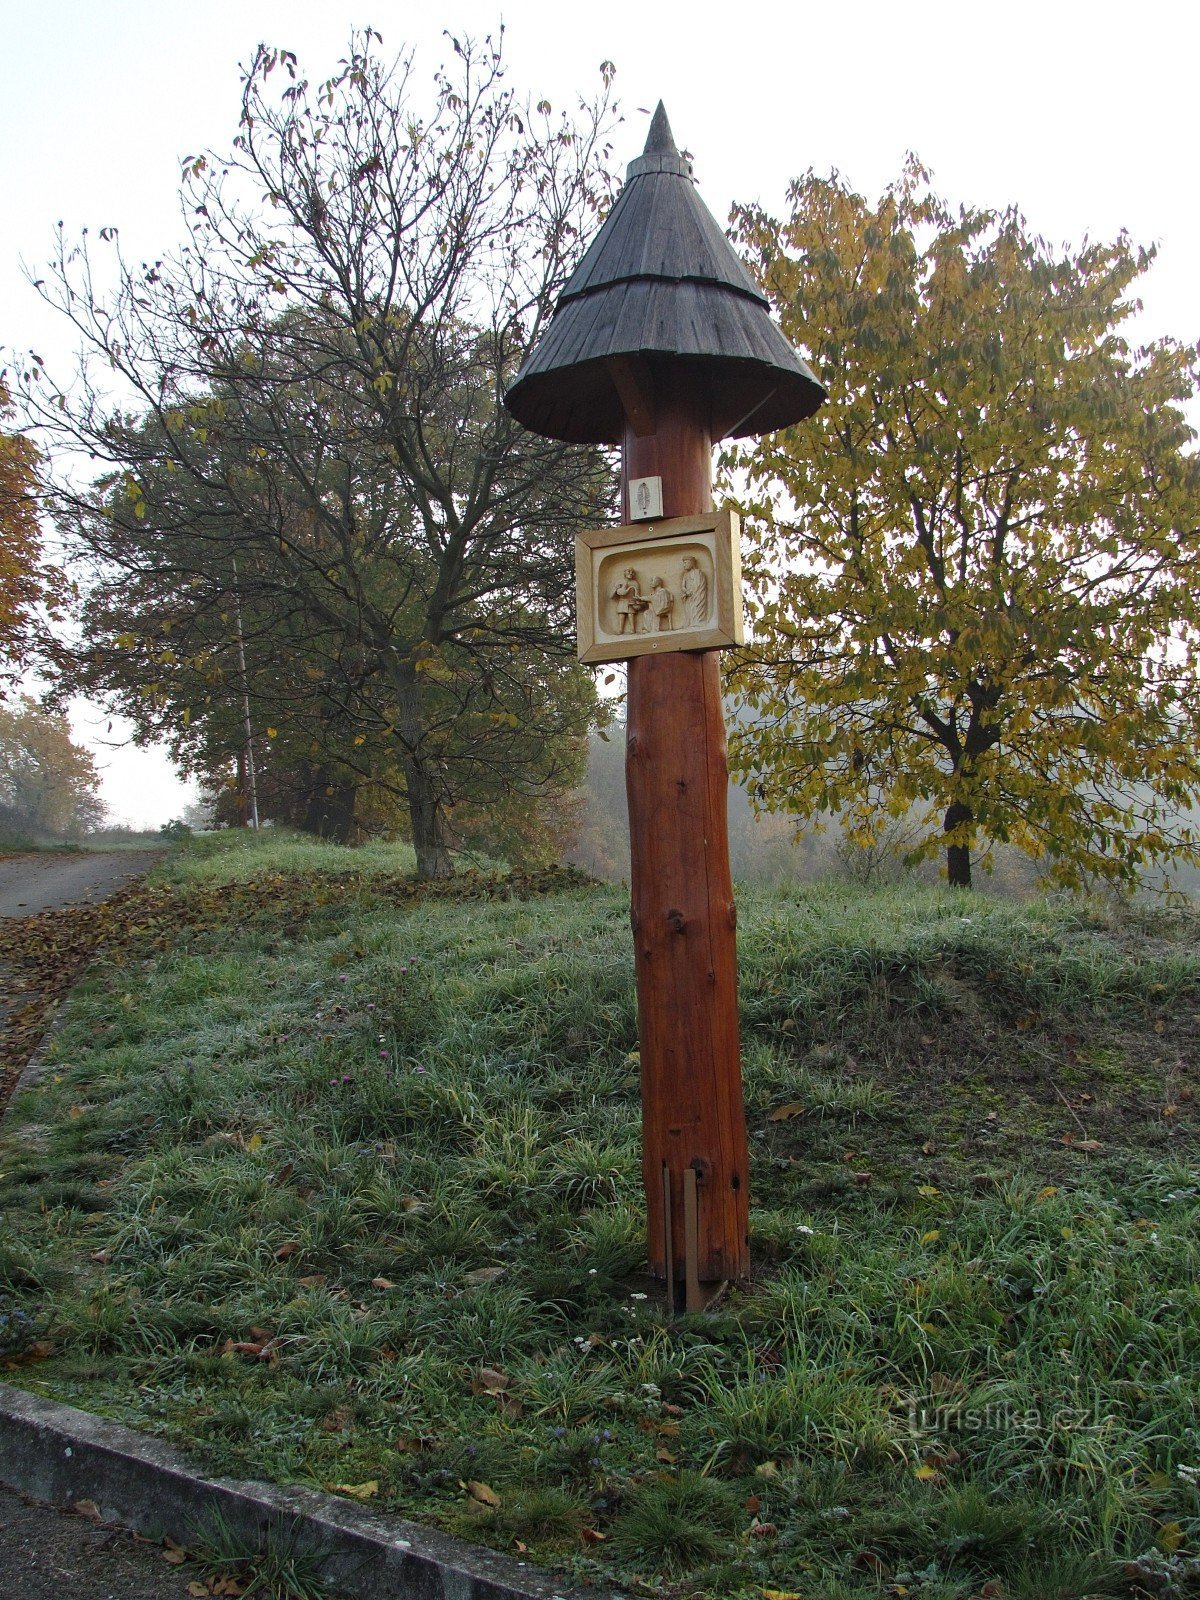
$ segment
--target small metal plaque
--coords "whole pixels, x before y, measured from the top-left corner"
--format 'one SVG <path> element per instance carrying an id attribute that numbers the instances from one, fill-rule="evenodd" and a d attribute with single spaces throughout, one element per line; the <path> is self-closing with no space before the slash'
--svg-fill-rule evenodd
<path id="1" fill-rule="evenodd" d="M 740 581 L 739 519 L 727 511 L 706 516 L 684 517 L 586 532 L 576 541 L 578 656 L 585 664 L 621 660 L 644 654 L 720 648 L 745 642 Z"/>
<path id="2" fill-rule="evenodd" d="M 629 514 L 632 522 L 662 518 L 662 480 L 660 476 L 630 479 L 628 487 L 629 501 Z"/>

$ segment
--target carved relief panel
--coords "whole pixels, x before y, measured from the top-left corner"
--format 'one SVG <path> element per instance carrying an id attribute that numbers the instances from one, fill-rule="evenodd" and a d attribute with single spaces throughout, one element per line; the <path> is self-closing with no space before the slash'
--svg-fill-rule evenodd
<path id="1" fill-rule="evenodd" d="M 619 660 L 643 653 L 717 648 L 743 642 L 738 520 L 733 513 L 725 512 L 707 517 L 687 517 L 601 530 L 580 535 L 576 549 L 579 655 L 583 662 Z"/>

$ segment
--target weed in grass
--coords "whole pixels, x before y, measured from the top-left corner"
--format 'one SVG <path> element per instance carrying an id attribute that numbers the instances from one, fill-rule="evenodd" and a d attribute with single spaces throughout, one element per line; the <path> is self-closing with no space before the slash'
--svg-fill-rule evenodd
<path id="1" fill-rule="evenodd" d="M 233 1577 L 242 1588 L 243 1600 L 329 1600 L 332 1591 L 320 1583 L 319 1575 L 328 1555 L 305 1540 L 300 1523 L 272 1522 L 249 1538 L 234 1529 L 218 1508 L 212 1509 L 189 1537 L 189 1555 L 203 1572 L 214 1577 Z"/>
<path id="2" fill-rule="evenodd" d="M 495 1525 L 512 1539 L 518 1539 L 526 1544 L 559 1547 L 574 1542 L 588 1522 L 590 1510 L 580 1497 L 567 1489 L 555 1486 L 544 1486 L 516 1490 L 503 1498 L 495 1516 Z"/>
<path id="3" fill-rule="evenodd" d="M 1068 1547 L 1024 1559 L 1014 1568 L 1006 1573 L 1003 1586 L 1004 1600 L 1103 1600 L 1106 1596 L 1130 1595 L 1129 1575 L 1114 1561 L 1089 1555 Z M 1133 1595 L 1172 1594 L 1171 1590 L 1156 1590 L 1148 1582 L 1145 1587 L 1134 1587 Z M 1180 1600 L 1189 1592 L 1180 1588 L 1177 1593 Z"/>
<path id="4" fill-rule="evenodd" d="M 849 1460 L 861 1451 L 887 1455 L 896 1427 L 877 1389 L 856 1373 L 845 1352 L 832 1344 L 809 1349 L 804 1341 L 795 1348 L 771 1353 L 765 1361 L 756 1350 L 748 1350 L 739 1368 L 731 1372 L 727 1364 L 704 1358 L 701 1367 L 707 1387 L 708 1421 L 715 1439 L 712 1460 L 735 1474 L 781 1455 L 796 1456 L 828 1452 Z"/>
<path id="5" fill-rule="evenodd" d="M 691 1472 L 643 1481 L 627 1493 L 609 1536 L 609 1550 L 628 1571 L 675 1577 L 731 1554 L 732 1539 L 741 1509 L 737 1497 L 725 1485 Z"/>

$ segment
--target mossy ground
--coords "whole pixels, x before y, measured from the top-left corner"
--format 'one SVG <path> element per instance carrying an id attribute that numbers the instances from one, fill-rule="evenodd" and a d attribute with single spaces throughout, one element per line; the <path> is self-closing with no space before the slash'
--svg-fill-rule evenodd
<path id="1" fill-rule="evenodd" d="M 923 1596 L 923 1600 L 1079 1600 L 1088 1595 L 1187 1595 L 1200 1591 L 1200 1185 L 1196 1178 L 1200 928 L 1190 914 L 837 888 L 743 896 L 739 939 L 756 1278 L 710 1315 L 671 1321 L 643 1271 L 636 1032 L 625 896 L 561 878 L 463 878 L 435 896 L 414 892 L 397 858 L 234 839 L 182 849 L 76 992 L 41 1086 L 14 1103 L 0 1152 L 0 1283 L 9 1380 L 169 1436 L 221 1470 L 331 1486 L 586 1577 L 677 1595 Z"/>

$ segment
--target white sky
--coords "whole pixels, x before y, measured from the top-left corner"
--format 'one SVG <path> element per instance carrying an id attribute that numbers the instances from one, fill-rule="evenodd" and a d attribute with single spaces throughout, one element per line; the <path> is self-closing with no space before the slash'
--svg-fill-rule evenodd
<path id="1" fill-rule="evenodd" d="M 1015 0 L 1007 4 L 762 0 L 750 5 L 581 4 L 512 0 L 503 9 L 477 0 L 447 0 L 440 6 L 347 5 L 341 0 L 210 0 L 203 6 L 163 0 L 0 0 L 0 348 L 35 348 L 60 372 L 71 348 L 22 275 L 22 259 L 37 275 L 60 217 L 70 233 L 114 223 L 129 256 L 158 255 L 178 237 L 176 191 L 182 157 L 227 145 L 236 129 L 240 61 L 248 60 L 260 38 L 295 51 L 310 80 L 328 76 L 355 24 L 375 26 L 389 52 L 411 44 L 428 71 L 449 54 L 443 27 L 480 37 L 504 21 L 512 83 L 561 105 L 598 89 L 600 60 L 612 59 L 624 118 L 615 153 L 622 163 L 641 151 L 650 109 L 663 97 L 678 141 L 694 154 L 700 193 L 721 221 L 734 199 L 783 210 L 785 183 L 808 168 L 836 169 L 872 196 L 897 174 L 907 150 L 920 155 L 945 199 L 980 205 L 1019 204 L 1034 229 L 1054 242 L 1110 237 L 1121 229 L 1161 251 L 1143 289 L 1142 336 L 1200 337 L 1200 217 L 1194 75 L 1200 40 L 1200 7 L 1155 0 L 1118 5 Z M 106 771 L 105 796 L 116 818 L 153 826 L 178 813 L 188 797 L 160 756 L 96 747 Z M 78 736 L 92 745 L 108 723 L 95 710 L 77 719 Z"/>

